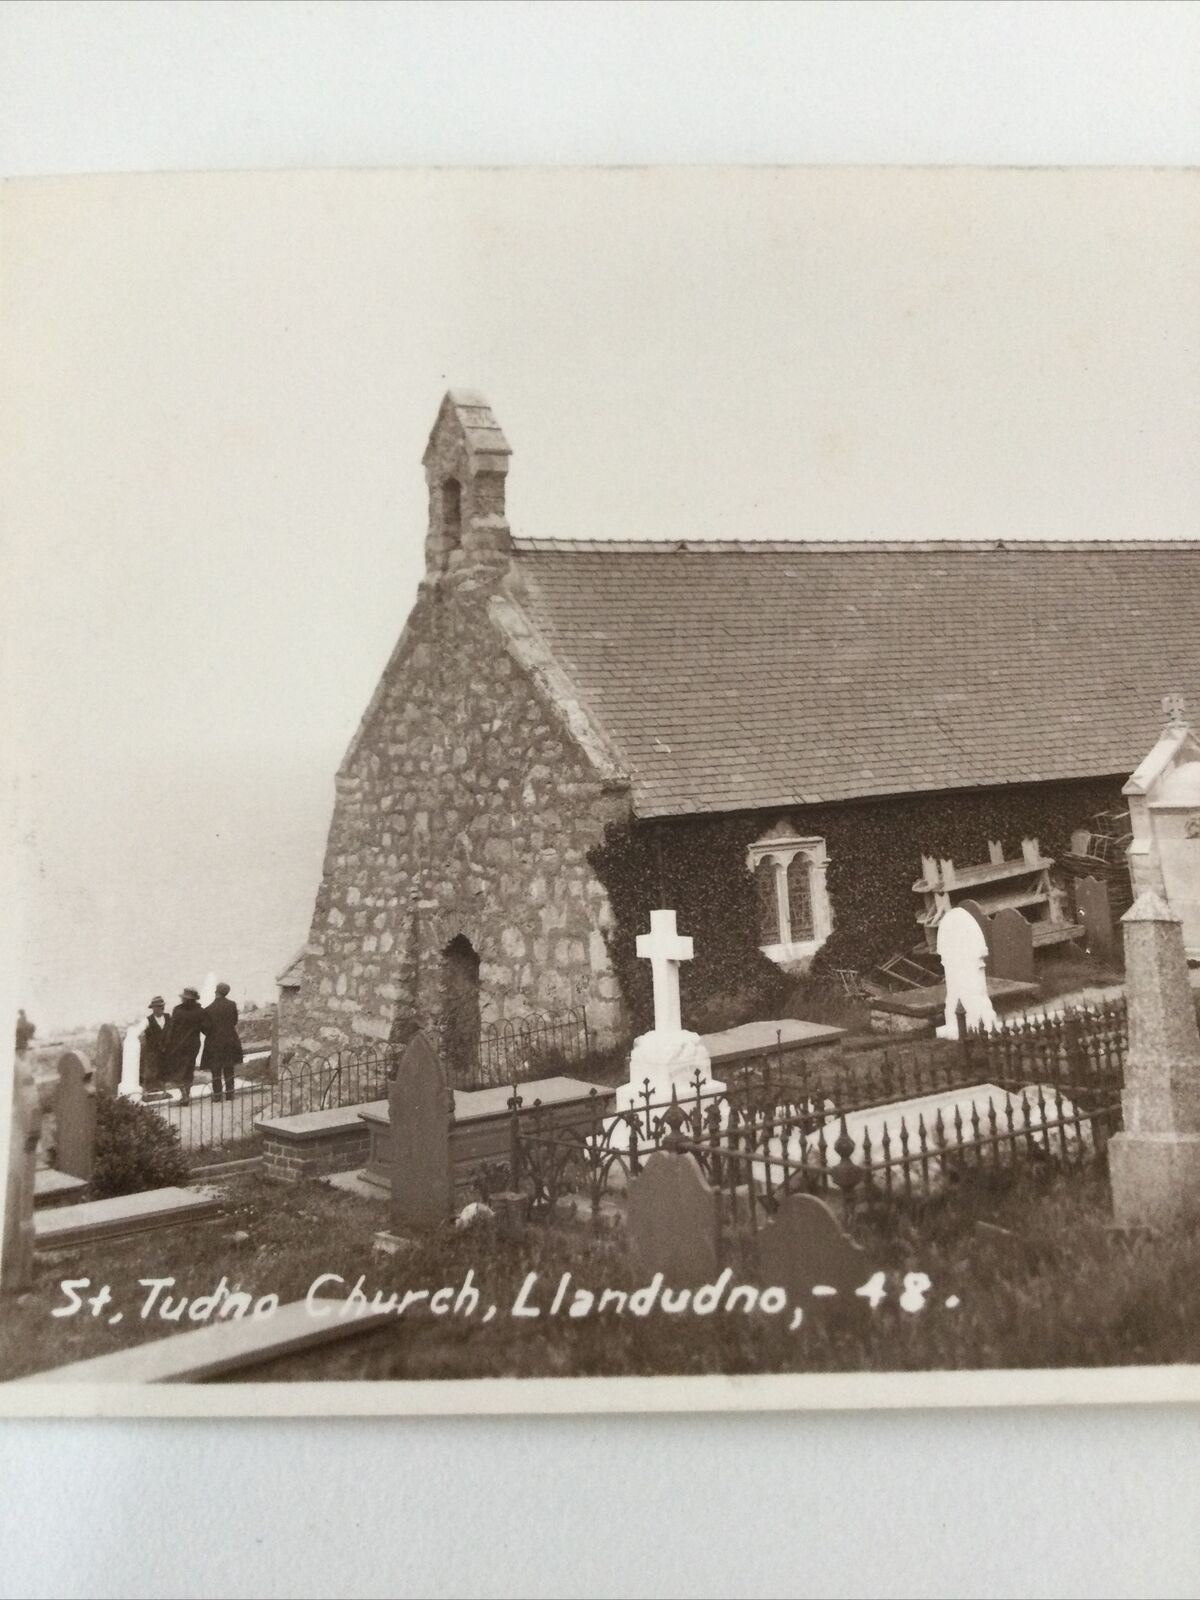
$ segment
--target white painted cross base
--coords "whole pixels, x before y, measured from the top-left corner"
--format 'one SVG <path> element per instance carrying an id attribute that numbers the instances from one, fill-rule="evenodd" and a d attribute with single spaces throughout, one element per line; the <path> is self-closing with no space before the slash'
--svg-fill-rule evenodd
<path id="1" fill-rule="evenodd" d="M 616 1110 L 625 1111 L 645 1106 L 647 1079 L 651 1105 L 660 1105 L 671 1100 L 673 1089 L 684 1104 L 695 1098 L 696 1074 L 700 1073 L 702 1094 L 714 1094 L 724 1090 L 725 1084 L 712 1078 L 710 1056 L 699 1035 L 683 1030 L 672 1032 L 654 1030 L 636 1038 L 631 1054 L 629 1082 L 617 1089 Z"/>

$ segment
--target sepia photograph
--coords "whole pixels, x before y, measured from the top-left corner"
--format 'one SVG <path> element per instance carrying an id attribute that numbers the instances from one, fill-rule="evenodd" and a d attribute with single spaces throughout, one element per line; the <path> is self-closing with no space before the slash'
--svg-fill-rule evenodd
<path id="1" fill-rule="evenodd" d="M 6 362 L 18 861 L 13 1064 L 4 1207 L 0 1411 L 15 1415 L 843 1408 L 1200 1396 L 1200 292 L 1200 193 L 1194 172 L 818 168 L 153 174 L 20 181 L 6 193 Z"/>

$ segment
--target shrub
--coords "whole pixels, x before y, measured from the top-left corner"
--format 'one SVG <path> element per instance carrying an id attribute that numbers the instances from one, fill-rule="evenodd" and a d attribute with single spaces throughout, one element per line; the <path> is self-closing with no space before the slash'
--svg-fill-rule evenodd
<path id="1" fill-rule="evenodd" d="M 188 1171 L 180 1143 L 178 1130 L 168 1125 L 151 1109 L 124 1098 L 103 1096 L 98 1097 L 95 1160 L 91 1186 L 98 1197 L 109 1197 L 186 1183 Z"/>

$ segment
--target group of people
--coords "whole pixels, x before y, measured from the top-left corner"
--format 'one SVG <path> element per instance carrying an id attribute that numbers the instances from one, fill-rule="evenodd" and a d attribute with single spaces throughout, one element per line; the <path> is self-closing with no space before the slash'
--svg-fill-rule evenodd
<path id="1" fill-rule="evenodd" d="M 202 1007 L 198 990 L 188 987 L 182 989 L 179 1002 L 167 1016 L 162 995 L 153 996 L 141 1035 L 141 1076 L 144 1089 L 155 1090 L 170 1084 L 181 1088 L 183 1102 L 189 1102 L 198 1055 L 200 1070 L 211 1073 L 213 1100 L 233 1099 L 236 1067 L 243 1061 L 243 1049 L 238 1031 L 238 1008 L 229 997 L 230 987 L 225 983 L 216 984 L 214 1001 Z"/>

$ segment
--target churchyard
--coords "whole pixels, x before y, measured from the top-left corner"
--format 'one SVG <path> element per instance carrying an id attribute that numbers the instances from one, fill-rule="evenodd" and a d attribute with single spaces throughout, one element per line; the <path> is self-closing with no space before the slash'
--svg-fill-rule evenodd
<path id="1" fill-rule="evenodd" d="M 477 1012 L 450 1014 L 399 1039 L 314 1052 L 263 1050 L 224 1099 L 144 1094 L 137 1069 L 138 1033 L 103 1024 L 89 1047 L 18 1052 L 6 1192 L 0 1377 L 30 1381 L 193 1382 L 217 1380 L 920 1369 L 1190 1362 L 1200 1359 L 1200 1066 L 1194 836 L 1178 823 L 1198 771 L 1192 734 L 1175 721 L 1132 779 L 1132 905 L 1113 917 L 1115 877 L 1083 876 L 1069 904 L 1036 839 L 971 866 L 926 856 L 916 885 L 923 944 L 867 973 L 836 968 L 796 984 L 794 1011 L 695 1032 L 684 1017 L 680 975 L 698 952 L 672 908 L 655 908 L 634 942 L 651 979 L 653 1025 L 632 1040 L 596 1044 L 584 1007 L 481 1026 Z M 843 1001 L 840 1024 L 809 1005 L 819 986 Z M 1077 841 L 1084 860 L 1102 859 L 1091 835 Z"/>
<path id="2" fill-rule="evenodd" d="M 511 1082 L 455 1086 L 435 1035 L 293 1069 L 289 1101 L 188 1169 L 177 1127 L 113 1092 L 121 1041 L 103 1028 L 92 1053 L 65 1051 L 58 1064 L 53 1165 L 38 1164 L 41 1106 L 29 1069 L 19 1070 L 6 1230 L 0 1370 L 6 1378 L 135 1381 L 860 1370 L 1150 1363 L 1200 1360 L 1200 1038 L 1181 925 L 1161 897 L 1146 891 L 1122 920 L 1125 983 L 1087 1002 L 989 1015 L 986 933 L 968 911 L 942 921 L 940 960 L 945 972 L 937 1030 L 855 1038 L 830 1024 L 780 1017 L 700 1036 L 683 1028 L 678 973 L 694 952 L 670 911 L 656 913 L 637 950 L 653 971 L 656 1026 L 589 1076 L 586 1022 L 508 1034 L 516 1053 L 492 1062 Z M 169 1179 L 97 1198 L 96 1178 L 122 1119 L 135 1121 Z"/>

